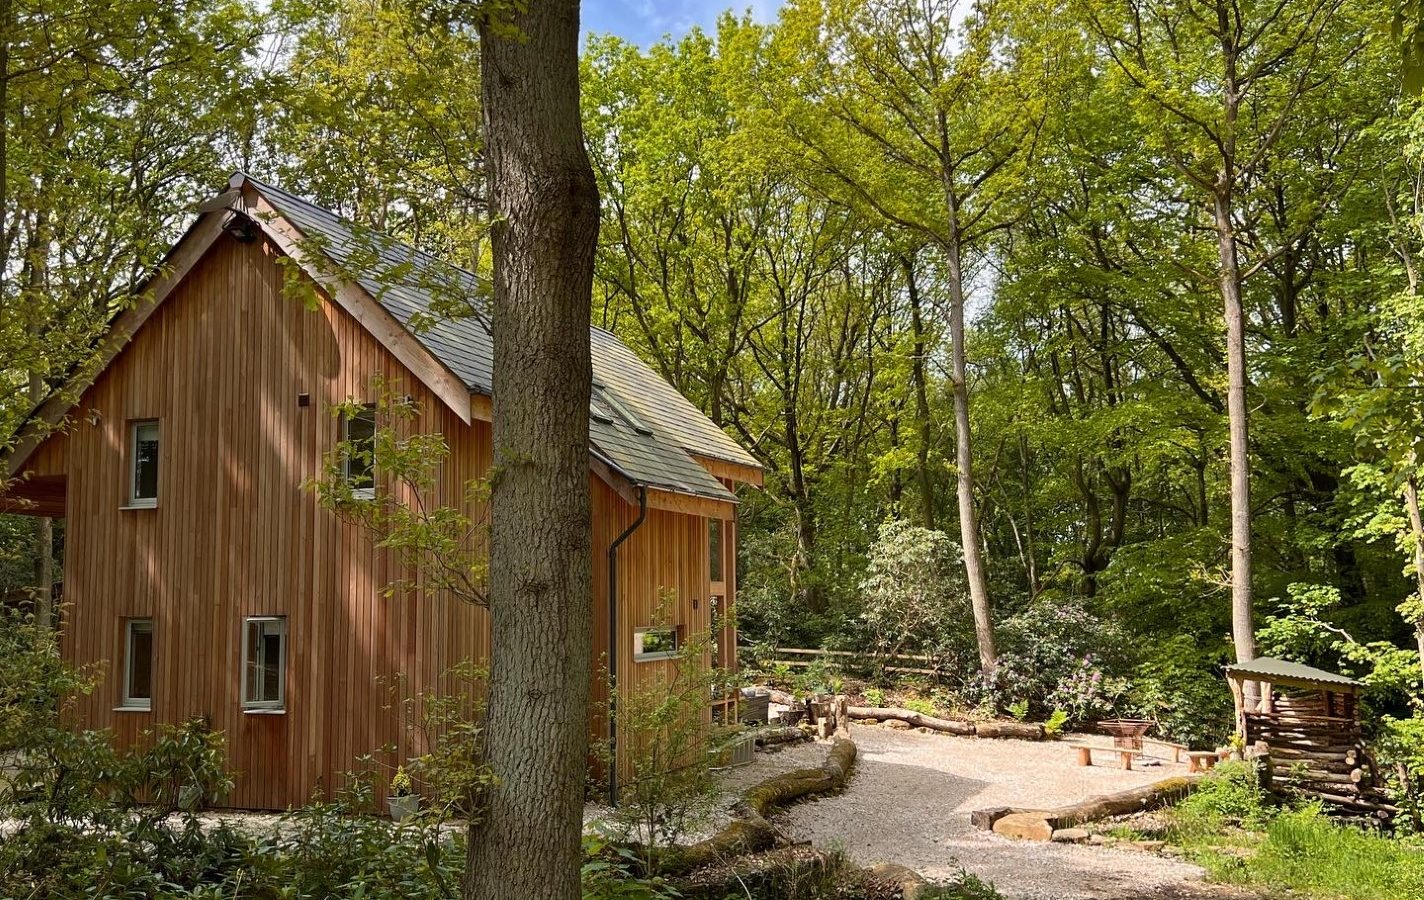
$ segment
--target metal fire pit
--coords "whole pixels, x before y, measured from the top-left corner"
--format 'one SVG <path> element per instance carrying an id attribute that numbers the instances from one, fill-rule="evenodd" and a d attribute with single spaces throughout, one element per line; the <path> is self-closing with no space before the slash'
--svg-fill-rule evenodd
<path id="1" fill-rule="evenodd" d="M 1141 751 L 1143 747 L 1143 736 L 1156 724 L 1153 720 L 1131 719 L 1110 719 L 1099 721 L 1098 725 L 1101 729 L 1112 736 L 1115 748 Z"/>

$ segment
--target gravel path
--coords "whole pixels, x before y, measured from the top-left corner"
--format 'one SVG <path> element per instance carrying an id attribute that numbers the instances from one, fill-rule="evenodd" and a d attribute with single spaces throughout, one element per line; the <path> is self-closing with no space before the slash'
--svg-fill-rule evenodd
<path id="1" fill-rule="evenodd" d="M 1078 767 L 1072 743 L 1098 742 L 1088 738 L 1045 743 L 951 737 L 864 726 L 851 728 L 859 753 L 853 778 L 840 795 L 803 802 L 778 815 L 776 822 L 794 837 L 841 848 L 859 865 L 893 861 L 933 878 L 954 877 L 962 869 L 992 883 L 1009 900 L 1139 900 L 1146 897 L 1195 896 L 1208 890 L 1198 884 L 1204 872 L 1194 865 L 1148 853 L 1092 847 L 1014 841 L 973 829 L 968 816 L 973 809 L 1001 806 L 1051 807 L 1146 783 L 1185 771 L 1185 766 L 1168 764 L 1129 772 L 1104 766 Z M 800 745 L 775 754 L 758 754 L 756 763 L 727 774 L 728 787 L 740 790 L 780 771 L 821 764 L 827 745 Z"/>

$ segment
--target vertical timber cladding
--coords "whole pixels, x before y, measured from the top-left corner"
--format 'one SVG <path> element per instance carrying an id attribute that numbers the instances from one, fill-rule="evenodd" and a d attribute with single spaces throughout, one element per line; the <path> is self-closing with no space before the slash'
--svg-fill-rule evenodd
<path id="1" fill-rule="evenodd" d="M 618 550 L 619 651 L 616 678 L 620 698 L 655 688 L 660 678 L 669 676 L 671 663 L 664 661 L 633 661 L 633 634 L 636 629 L 656 625 L 678 625 L 685 640 L 711 627 L 707 520 L 700 515 L 650 508 L 645 521 Z M 611 542 L 636 519 L 638 510 L 601 481 L 594 480 L 593 505 L 594 684 L 592 694 L 593 713 L 590 724 L 592 740 L 606 743 L 608 688 L 606 677 L 608 658 L 607 638 L 608 576 L 606 551 Z M 620 730 L 619 743 L 620 778 L 632 778 L 630 755 L 638 739 Z M 710 697 L 703 716 L 710 721 Z"/>
<path id="2" fill-rule="evenodd" d="M 215 244 L 84 395 L 71 415 L 71 430 L 42 444 L 29 467 L 38 474 L 67 474 L 64 653 L 75 664 L 99 664 L 105 680 L 74 709 L 77 726 L 112 729 L 124 745 L 162 724 L 203 717 L 226 736 L 236 787 L 228 806 L 281 809 L 335 789 L 362 754 L 396 743 L 390 763 L 420 751 L 391 704 L 390 683 L 403 675 L 408 695 L 440 682 L 439 675 L 462 660 L 487 661 L 489 633 L 486 613 L 441 596 L 384 598 L 380 590 L 400 573 L 357 526 L 343 525 L 300 485 L 318 474 L 340 431 L 329 407 L 348 398 L 374 402 L 373 374 L 420 404 L 414 430 L 442 433 L 451 446 L 434 502 L 460 502 L 465 482 L 490 468 L 489 423 L 465 425 L 348 314 L 322 297 L 314 311 L 285 293 L 277 249 L 262 241 L 244 245 L 224 236 Z M 619 550 L 620 682 L 624 691 L 646 689 L 669 664 L 632 661 L 632 630 L 658 623 L 659 599 L 670 593 L 669 619 L 690 635 L 710 625 L 707 519 L 690 513 L 651 508 L 646 522 Z M 600 480 L 591 476 L 594 514 L 593 568 L 595 708 L 590 735 L 605 736 L 607 635 L 607 545 L 636 517 L 636 509 Z M 282 714 L 242 712 L 242 620 L 249 615 L 287 617 L 286 707 Z M 148 617 L 155 621 L 152 711 L 119 710 L 125 618 Z M 126 509 L 129 422 L 150 417 L 161 422 L 159 501 L 154 509 Z"/>
<path id="3" fill-rule="evenodd" d="M 444 468 L 440 502 L 456 502 L 466 481 L 489 466 L 488 423 L 464 424 L 349 316 L 325 299 L 315 311 L 285 294 L 276 250 L 262 241 L 244 245 L 224 237 L 210 250 L 81 399 L 69 435 L 48 441 L 35 456 L 35 469 L 68 471 L 64 653 L 74 663 L 102 663 L 105 680 L 75 711 L 82 727 L 109 728 L 126 744 L 158 725 L 200 716 L 227 735 L 230 765 L 237 775 L 232 807 L 280 809 L 335 788 L 360 755 L 397 742 L 400 758 L 416 752 L 379 680 L 407 675 L 410 691 L 429 685 L 458 660 L 488 658 L 488 625 L 484 612 L 445 597 L 383 598 L 380 589 L 398 573 L 357 527 L 342 524 L 302 488 L 340 437 L 329 407 L 349 397 L 373 401 L 370 377 L 377 373 L 421 404 L 416 429 L 444 433 L 453 451 Z M 256 614 L 288 617 L 287 706 L 282 714 L 243 713 L 241 706 L 242 619 Z M 125 617 L 155 619 L 153 712 L 118 711 Z M 157 417 L 161 426 L 159 503 L 156 509 L 125 509 L 128 422 Z M 298 406 L 300 392 L 312 395 L 309 406 Z"/>

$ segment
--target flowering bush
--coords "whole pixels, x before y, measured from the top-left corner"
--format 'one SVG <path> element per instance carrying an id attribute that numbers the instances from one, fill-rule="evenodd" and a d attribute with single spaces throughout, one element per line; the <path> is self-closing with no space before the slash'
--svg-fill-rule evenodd
<path id="1" fill-rule="evenodd" d="M 1114 645 L 1118 633 L 1076 602 L 1060 598 L 1051 602 L 1044 600 L 1006 621 L 999 630 L 1003 648 L 997 669 L 990 680 L 979 676 L 965 688 L 970 698 L 997 710 L 1026 707 L 1030 716 L 1045 716 L 1060 708 L 1075 723 L 1110 714 L 1127 691 L 1126 681 L 1109 676 L 1101 649 Z"/>

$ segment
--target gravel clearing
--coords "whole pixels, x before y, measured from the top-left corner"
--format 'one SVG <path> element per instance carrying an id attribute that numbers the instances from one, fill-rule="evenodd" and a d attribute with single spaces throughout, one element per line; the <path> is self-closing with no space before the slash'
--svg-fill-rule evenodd
<path id="1" fill-rule="evenodd" d="M 852 778 L 842 794 L 798 804 L 776 816 L 776 823 L 794 838 L 843 849 L 856 864 L 898 863 L 933 879 L 954 877 L 962 868 L 993 884 L 1009 900 L 1138 900 L 1149 897 L 1199 896 L 1212 891 L 1199 884 L 1204 872 L 1198 866 L 1148 853 L 1095 847 L 1013 841 L 972 828 L 969 817 L 971 810 L 1000 806 L 1051 807 L 1147 783 L 1185 771 L 1185 766 L 1169 764 L 1131 771 L 1099 765 L 1086 768 L 1076 765 L 1074 744 L 1108 745 L 1103 739 L 1076 736 L 1067 741 L 1044 743 L 952 737 L 857 725 L 850 730 L 860 752 Z M 727 773 L 727 787 L 739 791 L 777 772 L 821 764 L 827 750 L 826 744 L 805 744 L 771 754 L 758 754 L 755 764 Z"/>

